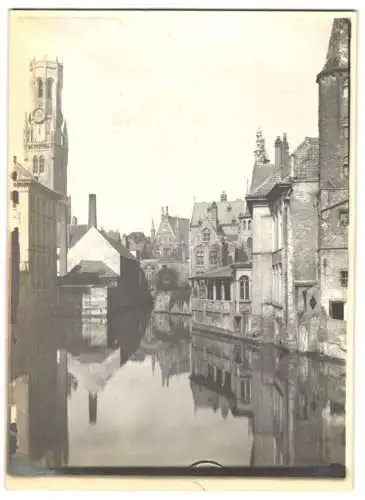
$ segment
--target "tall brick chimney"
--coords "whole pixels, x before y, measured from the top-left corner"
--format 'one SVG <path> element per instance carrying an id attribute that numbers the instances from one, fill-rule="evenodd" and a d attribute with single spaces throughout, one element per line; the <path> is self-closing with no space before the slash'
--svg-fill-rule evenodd
<path id="1" fill-rule="evenodd" d="M 289 146 L 286 133 L 284 133 L 281 145 L 282 145 L 281 160 L 281 177 L 283 178 L 289 175 Z"/>
<path id="2" fill-rule="evenodd" d="M 88 226 L 89 228 L 93 227 L 97 228 L 97 221 L 96 202 L 96 194 L 89 194 L 89 207 Z"/>
<path id="3" fill-rule="evenodd" d="M 282 143 L 280 137 L 278 136 L 275 141 L 275 169 L 277 169 L 281 167 L 282 161 Z"/>

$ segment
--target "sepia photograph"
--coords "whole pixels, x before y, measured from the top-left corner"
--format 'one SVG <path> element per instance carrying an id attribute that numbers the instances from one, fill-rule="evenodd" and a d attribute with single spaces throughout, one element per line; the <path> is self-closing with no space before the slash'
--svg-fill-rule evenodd
<path id="1" fill-rule="evenodd" d="M 352 406 L 347 397 L 348 367 L 353 333 L 354 271 L 354 120 L 356 91 L 351 82 L 356 70 L 356 12 L 314 11 L 185 10 L 13 10 L 9 11 L 8 112 L 8 334 L 6 473 L 13 477 L 76 475 L 216 477 L 349 478 L 349 416 Z"/>

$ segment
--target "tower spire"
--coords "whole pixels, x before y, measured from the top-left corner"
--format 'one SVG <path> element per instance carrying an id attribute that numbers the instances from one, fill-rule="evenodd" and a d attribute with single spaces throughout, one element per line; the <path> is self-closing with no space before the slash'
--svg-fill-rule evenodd
<path id="1" fill-rule="evenodd" d="M 350 27 L 350 19 L 346 18 L 336 18 L 333 22 L 326 59 L 322 72 L 333 70 L 333 69 L 348 68 L 349 62 L 349 49 Z"/>
<path id="2" fill-rule="evenodd" d="M 264 164 L 269 162 L 265 146 L 265 140 L 263 136 L 262 131 L 260 127 L 258 127 L 258 129 L 256 133 L 256 148 L 254 152 L 255 158 L 255 163 Z"/>
<path id="3" fill-rule="evenodd" d="M 155 228 L 154 221 L 152 217 L 151 230 L 151 240 L 152 244 L 154 242 L 156 233 Z"/>

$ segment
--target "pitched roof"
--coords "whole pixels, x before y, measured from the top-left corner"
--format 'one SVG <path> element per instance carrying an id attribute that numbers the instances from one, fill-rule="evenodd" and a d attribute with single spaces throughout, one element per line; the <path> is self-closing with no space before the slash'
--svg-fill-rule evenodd
<path id="1" fill-rule="evenodd" d="M 261 185 L 258 185 L 256 189 L 251 192 L 248 196 L 248 198 L 253 197 L 265 197 L 272 189 L 281 179 L 281 170 L 279 166 L 272 174 L 263 181 Z"/>
<path id="2" fill-rule="evenodd" d="M 232 219 L 238 220 L 239 213 L 245 213 L 246 207 L 245 200 L 241 199 L 237 199 L 232 201 L 221 201 L 215 202 L 217 206 L 217 212 L 218 220 L 219 224 L 224 225 L 228 225 L 232 224 Z M 196 202 L 194 205 L 193 212 L 191 220 L 191 225 L 194 226 L 198 225 L 200 219 L 204 219 L 208 213 L 208 209 L 212 204 L 212 202 Z"/>
<path id="3" fill-rule="evenodd" d="M 71 248 L 87 233 L 88 229 L 88 225 L 81 225 L 75 224 L 77 225 L 71 225 L 69 229 L 70 238 L 69 243 L 69 248 Z"/>
<path id="4" fill-rule="evenodd" d="M 295 178 L 299 178 L 318 177 L 319 173 L 319 139 L 317 138 L 305 137 L 301 144 L 295 149 L 291 156 L 294 160 L 294 170 L 293 174 Z"/>
<path id="5" fill-rule="evenodd" d="M 81 274 L 86 273 L 94 273 L 100 276 L 105 277 L 116 277 L 119 275 L 113 271 L 108 265 L 101 261 L 80 260 L 79 264 L 75 265 L 71 271 L 76 271 Z"/>
<path id="6" fill-rule="evenodd" d="M 189 219 L 185 218 L 176 217 L 168 216 L 168 220 L 173 230 L 175 235 L 178 240 L 188 244 L 189 240 Z"/>
<path id="7" fill-rule="evenodd" d="M 253 171 L 251 185 L 250 190 L 250 194 L 257 190 L 257 188 L 265 182 L 273 173 L 275 169 L 275 165 L 270 163 L 255 163 Z"/>
<path id="8" fill-rule="evenodd" d="M 110 231 L 100 230 L 96 229 L 109 243 L 115 249 L 119 252 L 121 256 L 135 261 L 135 257 L 122 245 L 119 231 Z M 70 235 L 69 248 L 71 248 L 79 241 L 84 237 L 89 230 L 88 225 L 70 225 Z"/>

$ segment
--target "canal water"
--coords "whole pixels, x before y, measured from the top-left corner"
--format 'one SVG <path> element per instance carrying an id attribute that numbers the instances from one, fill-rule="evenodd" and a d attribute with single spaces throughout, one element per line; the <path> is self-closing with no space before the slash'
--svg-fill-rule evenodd
<path id="1" fill-rule="evenodd" d="M 17 449 L 12 451 L 12 464 L 34 464 L 41 467 L 78 466 L 188 466 L 199 460 L 213 460 L 224 466 L 311 466 L 335 463 L 345 464 L 345 369 L 343 365 L 285 353 L 269 345 L 261 346 L 204 332 L 191 332 L 189 316 L 170 316 L 142 310 L 122 314 L 110 320 L 75 317 L 24 325 L 23 333 L 19 333 L 12 361 L 12 378 L 11 401 L 9 413 L 17 434 Z"/>

